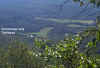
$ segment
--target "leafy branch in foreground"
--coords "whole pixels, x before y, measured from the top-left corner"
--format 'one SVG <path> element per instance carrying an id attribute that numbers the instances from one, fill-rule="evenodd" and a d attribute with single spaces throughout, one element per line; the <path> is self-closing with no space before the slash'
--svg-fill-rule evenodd
<path id="1" fill-rule="evenodd" d="M 100 33 L 98 34 L 99 31 L 96 31 L 96 36 L 97 36 L 95 41 L 92 40 L 88 41 L 86 45 L 83 46 L 85 46 L 85 50 L 84 51 L 80 51 L 80 46 L 82 41 L 84 41 L 82 37 L 78 35 L 74 36 L 72 36 L 68 38 L 63 41 L 61 41 L 58 43 L 51 46 L 47 45 L 44 45 L 44 48 L 42 52 L 39 53 L 41 53 L 40 57 L 44 58 L 42 60 L 46 62 L 47 63 L 47 67 L 48 65 L 52 67 L 59 68 L 59 65 L 63 66 L 63 68 L 98 68 L 100 67 L 98 63 L 100 63 L 100 62 L 96 61 L 99 60 L 97 57 L 100 56 L 97 52 L 97 43 L 100 42 L 99 38 L 97 37 L 100 36 Z M 88 32 L 89 33 L 92 31 Z M 39 41 L 38 43 L 40 43 Z M 40 49 L 42 49 L 41 47 Z"/>

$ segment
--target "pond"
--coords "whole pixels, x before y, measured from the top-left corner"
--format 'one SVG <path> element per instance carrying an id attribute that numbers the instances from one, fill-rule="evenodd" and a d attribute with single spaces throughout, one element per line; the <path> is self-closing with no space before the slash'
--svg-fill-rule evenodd
<path id="1" fill-rule="evenodd" d="M 80 7 L 80 4 L 78 3 L 76 3 L 70 0 L 66 2 L 64 1 L 66 0 L 0 0 L 0 28 L 23 28 L 25 29 L 24 33 L 34 33 L 39 35 L 37 36 L 44 37 L 56 40 L 59 39 L 63 39 L 66 34 L 67 36 L 67 33 L 76 33 L 83 30 L 88 27 L 90 26 L 94 26 L 97 24 L 95 23 L 96 15 L 100 14 L 99 13 L 99 9 L 98 8 L 94 8 L 91 3 L 88 7 L 84 6 Z"/>

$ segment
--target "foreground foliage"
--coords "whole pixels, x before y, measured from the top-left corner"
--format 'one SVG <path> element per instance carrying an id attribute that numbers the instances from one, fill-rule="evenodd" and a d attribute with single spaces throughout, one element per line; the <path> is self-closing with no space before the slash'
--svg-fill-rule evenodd
<path id="1" fill-rule="evenodd" d="M 55 43 L 53 42 L 48 40 L 44 40 L 38 39 L 37 38 L 33 41 L 35 42 L 33 47 L 31 48 L 29 48 L 26 44 L 20 43 L 19 42 L 13 43 L 7 47 L 5 48 L 1 48 L 0 51 L 0 68 L 100 68 L 100 55 L 99 51 L 100 39 L 100 31 L 98 30 L 88 30 L 82 33 L 80 33 L 76 35 L 70 35 L 66 38 L 65 39 L 58 42 L 59 43 Z M 86 40 L 88 38 L 91 40 Z M 92 39 L 90 38 L 93 37 Z M 84 43 L 85 40 L 85 45 Z"/>

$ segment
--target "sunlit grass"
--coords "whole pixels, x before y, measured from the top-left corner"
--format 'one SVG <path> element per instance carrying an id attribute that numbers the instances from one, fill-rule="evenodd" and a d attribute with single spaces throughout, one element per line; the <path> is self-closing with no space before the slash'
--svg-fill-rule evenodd
<path id="1" fill-rule="evenodd" d="M 35 17 L 35 20 L 41 20 L 46 21 L 50 21 L 58 23 L 75 23 L 88 24 L 92 24 L 96 22 L 93 20 L 79 20 L 67 19 L 62 19 L 50 18 L 45 18 L 39 17 Z"/>

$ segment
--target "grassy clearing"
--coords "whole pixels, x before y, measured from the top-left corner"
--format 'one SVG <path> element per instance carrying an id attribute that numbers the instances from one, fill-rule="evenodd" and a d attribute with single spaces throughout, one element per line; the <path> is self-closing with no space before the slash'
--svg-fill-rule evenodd
<path id="1" fill-rule="evenodd" d="M 45 37 L 43 38 L 48 37 L 48 32 L 49 32 L 54 28 L 52 27 L 45 27 L 42 29 L 40 29 L 40 32 L 33 32 L 28 34 L 38 35 L 36 36 L 40 37 Z"/>
<path id="2" fill-rule="evenodd" d="M 40 37 L 47 37 L 49 32 L 54 28 L 52 27 L 46 27 L 42 29 L 41 29 L 38 35 Z"/>

